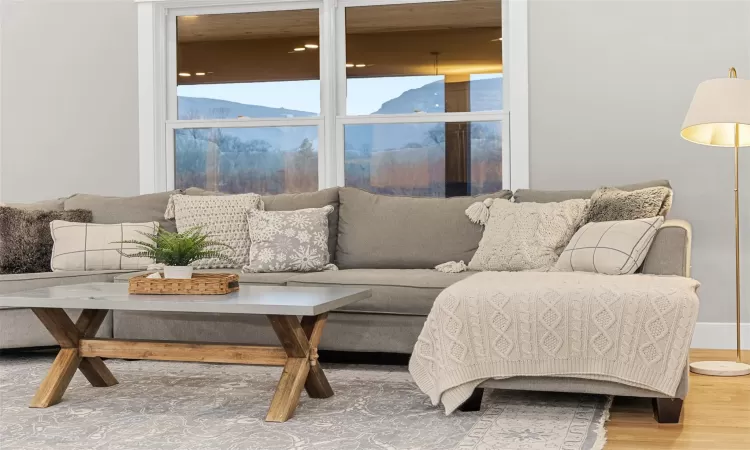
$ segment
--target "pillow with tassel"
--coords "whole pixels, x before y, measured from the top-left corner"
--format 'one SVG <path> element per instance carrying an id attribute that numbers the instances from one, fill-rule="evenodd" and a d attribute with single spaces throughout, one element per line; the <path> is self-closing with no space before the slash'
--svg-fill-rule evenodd
<path id="1" fill-rule="evenodd" d="M 553 266 L 561 253 L 579 227 L 584 223 L 590 201 L 586 199 L 577 199 L 556 203 L 515 203 L 501 199 L 487 199 L 482 202 L 473 203 L 465 212 L 472 222 L 484 226 L 484 232 L 477 251 L 467 265 L 463 262 L 451 262 L 439 265 L 436 269 L 443 272 L 460 272 L 465 270 L 500 271 L 546 270 Z"/>

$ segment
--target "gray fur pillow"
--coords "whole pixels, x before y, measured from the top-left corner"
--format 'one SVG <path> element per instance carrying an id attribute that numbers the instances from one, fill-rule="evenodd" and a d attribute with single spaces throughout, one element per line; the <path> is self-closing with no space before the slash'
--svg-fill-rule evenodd
<path id="1" fill-rule="evenodd" d="M 63 220 L 71 222 L 83 222 L 88 223 L 92 221 L 92 212 L 88 210 L 48 211 L 38 210 L 25 210 L 9 207 L 0 207 L 0 273 L 6 274 L 13 273 L 30 273 L 49 272 L 53 243 L 50 228 L 50 222 L 57 220 Z"/>
<path id="2" fill-rule="evenodd" d="M 616 188 L 604 187 L 596 190 L 592 196 L 587 218 L 587 222 L 599 222 L 612 221 L 635 220 L 660 216 L 665 216 L 671 207 L 672 199 L 672 189 L 665 187 L 653 187 L 630 191 L 623 191 Z"/>

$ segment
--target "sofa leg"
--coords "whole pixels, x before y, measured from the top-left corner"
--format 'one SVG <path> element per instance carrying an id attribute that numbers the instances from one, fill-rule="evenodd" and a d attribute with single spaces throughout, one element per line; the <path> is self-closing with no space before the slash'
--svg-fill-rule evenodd
<path id="1" fill-rule="evenodd" d="M 683 404 L 683 399 L 675 398 L 653 398 L 652 401 L 654 413 L 656 419 L 658 423 L 673 424 L 679 423 Z"/>
<path id="2" fill-rule="evenodd" d="M 471 395 L 458 409 L 463 412 L 472 412 L 479 411 L 481 407 L 482 397 L 483 397 L 484 389 L 482 388 L 475 388 Z"/>

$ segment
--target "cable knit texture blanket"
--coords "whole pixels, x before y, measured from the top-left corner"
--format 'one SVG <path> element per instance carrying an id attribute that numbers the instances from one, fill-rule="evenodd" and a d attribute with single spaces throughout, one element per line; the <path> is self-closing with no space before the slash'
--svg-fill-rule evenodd
<path id="1" fill-rule="evenodd" d="M 437 298 L 415 346 L 409 365 L 410 372 L 423 392 L 429 395 L 433 404 L 442 403 L 449 414 L 469 398 L 474 388 L 487 379 L 520 376 L 559 376 L 611 381 L 655 391 L 670 396 L 675 394 L 685 367 L 698 312 L 697 281 L 688 278 L 645 275 L 608 275 L 587 273 L 481 272 L 448 287 Z"/>

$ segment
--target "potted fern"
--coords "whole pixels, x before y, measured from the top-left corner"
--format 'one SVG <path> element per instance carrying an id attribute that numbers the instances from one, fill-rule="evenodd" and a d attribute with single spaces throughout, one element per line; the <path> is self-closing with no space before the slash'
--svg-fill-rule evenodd
<path id="1" fill-rule="evenodd" d="M 193 268 L 191 264 L 199 260 L 207 258 L 213 258 L 230 261 L 232 259 L 215 248 L 220 247 L 228 247 L 227 245 L 216 241 L 210 240 L 208 235 L 202 232 L 200 227 L 192 228 L 181 233 L 167 231 L 161 225 L 156 233 L 138 232 L 147 238 L 147 240 L 129 240 L 115 242 L 119 244 L 132 244 L 139 250 L 135 253 L 126 253 L 122 250 L 118 250 L 120 254 L 126 257 L 144 257 L 153 259 L 155 263 L 164 265 L 164 278 L 171 279 L 192 279 Z"/>

